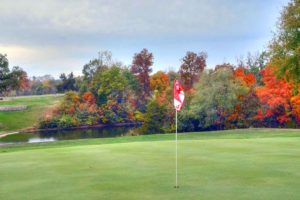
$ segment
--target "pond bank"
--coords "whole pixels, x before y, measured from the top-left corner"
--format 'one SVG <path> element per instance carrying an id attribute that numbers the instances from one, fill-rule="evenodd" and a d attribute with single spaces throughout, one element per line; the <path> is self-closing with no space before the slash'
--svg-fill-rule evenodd
<path id="1" fill-rule="evenodd" d="M 21 133 L 19 132 L 8 132 L 6 133 L 0 133 L 0 138 L 1 138 L 5 137 L 9 135 Z"/>
<path id="2" fill-rule="evenodd" d="M 43 131 L 28 133 L 30 132 L 9 135 L 0 139 L 0 145 L 7 145 L 25 143 L 34 143 L 49 142 L 67 140 L 87 139 L 90 138 L 110 138 L 131 135 L 139 135 L 139 129 L 140 125 L 118 124 L 118 126 L 103 126 L 95 128 L 75 129 L 77 130 L 71 129 L 65 130 L 59 129 L 61 130 L 47 130 L 49 131 L 43 130 Z"/>
<path id="3" fill-rule="evenodd" d="M 114 127 L 133 126 L 139 126 L 143 124 L 141 122 L 137 122 L 135 123 L 126 123 L 108 124 L 89 125 L 80 126 L 76 127 L 64 128 L 56 128 L 40 129 L 32 127 L 31 128 L 23 129 L 18 131 L 8 132 L 0 132 L 0 138 L 6 137 L 6 136 L 15 134 L 26 133 L 47 132 L 45 131 L 56 131 L 75 130 L 81 130 L 97 128 Z"/>

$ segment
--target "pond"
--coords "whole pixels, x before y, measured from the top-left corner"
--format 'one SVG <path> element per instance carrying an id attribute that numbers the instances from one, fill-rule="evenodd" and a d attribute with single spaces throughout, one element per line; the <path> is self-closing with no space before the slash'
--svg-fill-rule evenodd
<path id="1" fill-rule="evenodd" d="M 87 129 L 68 130 L 46 131 L 39 132 L 33 133 L 24 133 L 9 135 L 0 139 L 0 145 L 11 144 L 26 143 L 47 142 L 63 140 L 85 139 L 90 138 L 103 138 L 114 137 L 125 136 L 131 134 L 137 134 L 139 126 L 123 126 L 121 127 L 107 127 Z"/>

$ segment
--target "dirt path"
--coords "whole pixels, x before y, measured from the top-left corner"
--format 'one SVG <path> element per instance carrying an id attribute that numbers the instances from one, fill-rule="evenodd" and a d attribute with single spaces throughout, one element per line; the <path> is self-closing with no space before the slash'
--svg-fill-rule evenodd
<path id="1" fill-rule="evenodd" d="M 0 138 L 8 136 L 8 135 L 17 134 L 20 132 L 16 131 L 15 132 L 1 133 L 0 134 Z"/>

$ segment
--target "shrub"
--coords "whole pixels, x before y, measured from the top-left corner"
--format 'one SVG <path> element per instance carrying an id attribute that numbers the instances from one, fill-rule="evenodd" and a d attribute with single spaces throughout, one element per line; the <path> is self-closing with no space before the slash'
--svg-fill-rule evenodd
<path id="1" fill-rule="evenodd" d="M 141 133 L 146 134 L 156 133 L 160 133 L 164 132 L 163 128 L 164 122 L 165 110 L 164 107 L 159 104 L 154 100 L 152 100 L 147 106 L 147 110 L 145 114 L 144 123 L 141 128 Z"/>
<path id="2" fill-rule="evenodd" d="M 59 120 L 58 127 L 61 128 L 69 128 L 74 127 L 79 125 L 78 119 L 76 117 L 68 115 L 63 115 Z"/>
<path id="3" fill-rule="evenodd" d="M 54 128 L 58 128 L 59 124 L 59 119 L 57 118 L 46 118 L 48 119 L 43 119 L 39 121 L 39 128 L 41 129 Z"/>

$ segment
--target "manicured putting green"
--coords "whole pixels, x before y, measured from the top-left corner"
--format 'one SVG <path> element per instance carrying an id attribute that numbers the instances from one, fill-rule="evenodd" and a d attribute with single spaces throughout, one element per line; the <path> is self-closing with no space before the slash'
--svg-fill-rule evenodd
<path id="1" fill-rule="evenodd" d="M 188 139 L 189 134 L 180 135 L 184 140 L 179 140 L 179 189 L 174 188 L 175 175 L 174 171 L 174 141 L 147 141 L 86 145 L 84 139 L 81 145 L 41 147 L 26 150 L 22 149 L 0 153 L 0 199 L 12 200 L 41 199 L 45 200 L 50 199 L 62 200 L 69 199 L 128 199 L 132 200 L 151 199 L 162 199 L 166 200 L 183 199 L 287 199 L 300 199 L 300 134 L 286 137 L 284 133 L 264 137 L 242 138 L 240 136 L 235 139 L 233 135 L 230 139 L 214 137 L 203 139 L 195 139 L 195 133 Z"/>

